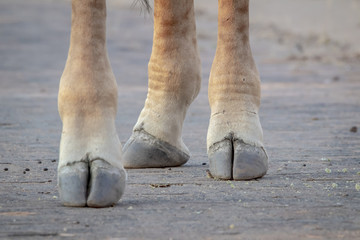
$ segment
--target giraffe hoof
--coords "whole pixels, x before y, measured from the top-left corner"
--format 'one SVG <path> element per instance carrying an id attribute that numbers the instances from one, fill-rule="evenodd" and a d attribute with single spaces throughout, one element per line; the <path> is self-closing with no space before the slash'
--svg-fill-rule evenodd
<path id="1" fill-rule="evenodd" d="M 170 167 L 174 167 L 182 165 L 186 163 L 190 157 L 188 154 L 165 142 L 160 140 L 143 130 L 139 131 L 135 131 L 123 148 L 123 164 L 125 168 L 153 168 Z"/>
<path id="2" fill-rule="evenodd" d="M 84 162 L 76 162 L 75 164 L 69 165 L 63 167 L 58 170 L 58 182 L 60 198 L 62 203 L 66 206 L 81 207 L 86 206 L 88 174 L 88 164 Z"/>
<path id="3" fill-rule="evenodd" d="M 58 183 L 61 202 L 66 206 L 79 207 L 83 207 L 87 206 L 92 207 L 108 207 L 116 204 L 119 200 L 124 192 L 126 180 L 126 174 L 124 170 L 114 167 L 105 161 L 97 158 L 89 163 L 85 162 L 77 162 L 60 168 L 58 172 Z"/>
<path id="4" fill-rule="evenodd" d="M 210 163 L 210 169 L 211 175 L 215 178 L 227 180 L 249 180 L 259 178 L 265 175 L 268 169 L 268 159 L 267 155 L 265 151 L 262 147 L 258 147 L 247 144 L 240 140 L 236 139 L 226 139 L 222 141 L 214 144 L 209 148 L 208 154 Z"/>

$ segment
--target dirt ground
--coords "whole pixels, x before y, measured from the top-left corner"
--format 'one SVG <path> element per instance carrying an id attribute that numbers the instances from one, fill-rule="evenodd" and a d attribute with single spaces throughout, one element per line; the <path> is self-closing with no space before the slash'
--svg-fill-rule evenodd
<path id="1" fill-rule="evenodd" d="M 207 88 L 209 73 L 216 46 L 216 1 L 196 0 L 198 38 L 202 62 L 202 90 L 189 110 L 184 126 L 183 137 L 192 154 L 188 163 L 178 168 L 128 170 L 129 179 L 126 192 L 117 206 L 105 209 L 67 208 L 60 205 L 56 184 L 56 172 L 61 124 L 57 111 L 57 88 L 67 55 L 70 30 L 70 2 L 61 0 L 1 0 L 0 5 L 0 239 L 291 239 L 360 239 L 360 20 L 360 0 L 318 0 L 251 0 L 251 45 L 262 79 L 262 101 L 261 114 L 265 143 L 270 159 L 270 170 L 264 178 L 252 181 L 216 181 L 207 176 L 206 134 L 210 111 L 207 98 Z M 108 0 L 108 47 L 111 63 L 119 85 L 119 111 L 116 124 L 121 142 L 125 143 L 143 105 L 147 90 L 147 64 L 151 51 L 153 18 L 132 5 L 131 1 Z"/>

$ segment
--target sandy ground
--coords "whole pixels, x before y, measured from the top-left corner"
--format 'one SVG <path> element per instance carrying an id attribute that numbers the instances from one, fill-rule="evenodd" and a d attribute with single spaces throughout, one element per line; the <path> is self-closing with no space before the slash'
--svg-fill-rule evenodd
<path id="1" fill-rule="evenodd" d="M 57 111 L 57 95 L 58 83 L 67 55 L 70 25 L 70 1 L 20 0 L 2 0 L 0 6 L 0 238 L 5 239 L 190 239 L 290 239 L 337 239 L 357 239 L 360 235 L 360 130 L 360 54 L 360 26 L 359 1 L 353 0 L 255 0 L 251 1 L 251 45 L 262 79 L 262 102 L 261 113 L 265 142 L 270 158 L 270 173 L 260 180 L 244 182 L 216 181 L 207 177 L 206 134 L 210 110 L 207 98 L 207 81 L 216 46 L 216 1 L 198 0 L 196 6 L 198 37 L 202 62 L 202 90 L 189 110 L 184 126 L 184 140 L 192 153 L 190 161 L 181 168 L 133 170 L 129 171 L 129 181 L 125 195 L 116 207 L 104 209 L 66 208 L 59 203 L 56 185 L 56 171 L 61 124 Z M 152 18 L 132 5 L 131 1 L 108 0 L 108 49 L 113 69 L 119 85 L 119 111 L 116 123 L 121 143 L 126 141 L 146 98 L 147 84 L 147 63 L 151 52 L 152 38 Z"/>

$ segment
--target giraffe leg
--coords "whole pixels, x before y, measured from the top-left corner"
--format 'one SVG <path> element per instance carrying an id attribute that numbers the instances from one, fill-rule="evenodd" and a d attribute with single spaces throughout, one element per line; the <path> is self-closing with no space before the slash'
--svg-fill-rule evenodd
<path id="1" fill-rule="evenodd" d="M 133 130 L 133 134 L 125 145 L 123 162 L 125 167 L 130 168 L 163 167 L 178 166 L 184 164 L 189 158 L 189 152 L 187 148 L 184 144 L 181 137 L 182 127 L 186 112 L 189 106 L 199 92 L 201 79 L 200 72 L 200 61 L 197 47 L 196 32 L 193 0 L 154 0 L 154 32 L 152 52 L 148 67 L 149 74 L 148 95 L 143 109 Z"/>
<path id="2" fill-rule="evenodd" d="M 68 57 L 64 71 L 60 81 L 58 100 L 58 108 L 63 124 L 60 146 L 60 158 L 58 168 L 58 182 L 60 197 L 63 204 L 67 206 L 79 206 L 104 207 L 116 204 L 123 193 L 125 186 L 126 174 L 121 162 L 121 146 L 115 128 L 115 119 L 117 108 L 117 85 L 109 61 L 106 48 L 106 0 L 72 0 L 72 20 L 70 46 Z"/>
<path id="3" fill-rule="evenodd" d="M 217 48 L 210 75 L 209 88 L 209 99 L 211 110 L 210 124 L 208 129 L 207 144 L 211 173 L 215 178 L 241 180 L 259 178 L 266 174 L 268 167 L 268 158 L 262 142 L 262 130 L 259 119 L 260 93 L 260 80 L 258 72 L 252 56 L 249 41 L 249 18 L 248 14 L 249 0 L 219 0 L 218 31 L 218 39 Z"/>

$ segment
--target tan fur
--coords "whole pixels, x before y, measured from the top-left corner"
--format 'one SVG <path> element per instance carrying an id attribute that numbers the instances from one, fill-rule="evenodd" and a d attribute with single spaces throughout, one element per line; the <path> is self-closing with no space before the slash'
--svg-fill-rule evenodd
<path id="1" fill-rule="evenodd" d="M 68 206 L 91 206 L 100 207 L 115 204 L 124 192 L 126 175 L 122 164 L 129 168 L 178 166 L 185 163 L 189 158 L 189 152 L 181 137 L 183 124 L 188 107 L 199 93 L 201 81 L 200 62 L 197 43 L 193 0 L 154 0 L 154 27 L 153 48 L 148 67 L 149 74 L 148 95 L 131 137 L 125 146 L 123 156 L 115 125 L 115 119 L 117 108 L 117 85 L 109 61 L 106 46 L 106 0 L 72 0 L 72 20 L 70 46 L 67 61 L 60 83 L 58 101 L 59 113 L 63 123 L 63 128 L 60 145 L 59 182 L 60 193 L 63 203 Z M 248 0 L 219 0 L 218 40 L 215 58 L 211 70 L 209 85 L 209 100 L 211 111 L 207 142 L 210 166 L 213 176 L 223 179 L 249 179 L 262 177 L 268 169 L 267 158 L 262 141 L 262 131 L 258 114 L 260 103 L 260 78 L 253 59 L 249 43 L 249 31 Z"/>
<path id="2" fill-rule="evenodd" d="M 181 138 L 182 127 L 186 112 L 190 104 L 197 95 L 200 89 L 201 76 L 200 73 L 200 61 L 197 46 L 195 21 L 193 0 L 172 1 L 166 0 L 155 0 L 154 5 L 154 31 L 153 48 L 148 68 L 149 74 L 149 78 L 148 95 L 144 107 L 134 128 L 135 131 L 141 129 L 187 153 L 190 153 Z"/>
<path id="3" fill-rule="evenodd" d="M 262 131 L 259 119 L 258 112 L 260 104 L 260 81 L 258 72 L 252 56 L 249 41 L 249 31 L 248 0 L 219 0 L 218 27 L 218 39 L 216 53 L 210 74 L 209 89 L 209 100 L 211 108 L 211 116 L 207 140 L 208 149 L 215 143 L 227 138 L 229 134 L 233 134 L 235 138 L 241 139 L 246 143 L 257 146 L 263 146 L 262 141 Z"/>
<path id="4" fill-rule="evenodd" d="M 60 159 L 59 168 L 69 163 L 77 161 L 86 158 L 92 159 L 101 158 L 105 159 L 114 166 L 122 168 L 120 161 L 121 157 L 121 149 L 120 142 L 117 135 L 114 122 L 117 109 L 117 86 L 109 61 L 106 48 L 106 10 L 105 1 L 82 1 L 72 0 L 72 20 L 70 45 L 67 62 L 60 83 L 58 101 L 58 107 L 60 116 L 63 122 L 63 128 L 60 147 Z"/>

